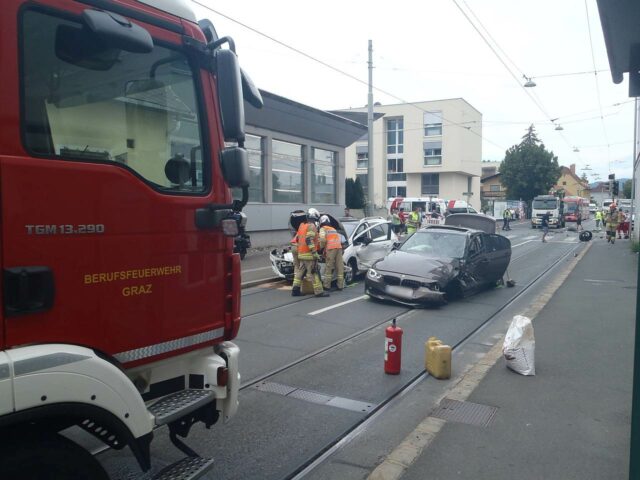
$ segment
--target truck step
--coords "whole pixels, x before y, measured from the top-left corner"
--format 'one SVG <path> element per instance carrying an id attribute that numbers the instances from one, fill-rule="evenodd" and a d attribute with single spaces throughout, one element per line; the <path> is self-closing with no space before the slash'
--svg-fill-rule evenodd
<path id="1" fill-rule="evenodd" d="M 164 468 L 153 477 L 152 480 L 194 480 L 200 478 L 208 472 L 213 467 L 213 459 L 194 457 L 186 457 L 181 460 Z"/>
<path id="2" fill-rule="evenodd" d="M 155 416 L 155 424 L 158 426 L 167 424 L 185 416 L 210 402 L 214 401 L 214 395 L 211 391 L 199 389 L 187 389 L 168 395 L 147 408 Z"/>

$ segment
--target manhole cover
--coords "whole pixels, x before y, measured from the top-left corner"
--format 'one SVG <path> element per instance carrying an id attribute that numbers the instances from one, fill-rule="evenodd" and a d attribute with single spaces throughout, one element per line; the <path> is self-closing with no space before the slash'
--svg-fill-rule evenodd
<path id="1" fill-rule="evenodd" d="M 445 398 L 440 403 L 438 407 L 431 416 L 450 421 L 485 427 L 489 425 L 493 419 L 497 411 L 497 407 L 493 407 L 485 405 L 468 402 L 463 402 Z"/>

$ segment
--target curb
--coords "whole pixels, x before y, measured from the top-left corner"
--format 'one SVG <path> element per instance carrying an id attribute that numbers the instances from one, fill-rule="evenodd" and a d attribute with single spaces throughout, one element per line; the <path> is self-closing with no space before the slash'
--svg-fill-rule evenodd
<path id="1" fill-rule="evenodd" d="M 275 277 L 273 277 L 265 278 L 241 283 L 241 289 L 244 289 L 253 287 L 269 283 L 278 282 L 282 282 L 283 280 L 282 278 L 273 276 Z"/>
<path id="2" fill-rule="evenodd" d="M 436 437 L 447 421 L 438 418 L 427 416 L 371 473 L 366 480 L 397 480 L 405 473 Z M 436 405 L 445 397 L 460 401 L 466 401 L 471 394 L 502 355 L 503 335 L 493 346 L 488 353 L 465 373 L 455 381 L 454 385 L 439 398 Z M 559 273 L 557 278 L 546 287 L 543 291 L 522 314 L 529 317 L 533 321 L 535 317 L 550 300 L 579 262 L 589 250 L 592 244 L 588 243 L 586 247 L 580 252 L 574 262 Z"/>

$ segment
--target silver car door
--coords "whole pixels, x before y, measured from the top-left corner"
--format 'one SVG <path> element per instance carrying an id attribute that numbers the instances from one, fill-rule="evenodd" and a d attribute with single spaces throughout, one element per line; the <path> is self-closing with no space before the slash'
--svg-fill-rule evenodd
<path id="1" fill-rule="evenodd" d="M 395 234 L 391 230 L 390 222 L 382 222 L 371 226 L 362 232 L 358 237 L 354 238 L 354 243 L 359 245 L 356 254 L 358 262 L 362 269 L 370 268 L 376 261 L 385 257 L 391 250 L 396 240 Z"/>

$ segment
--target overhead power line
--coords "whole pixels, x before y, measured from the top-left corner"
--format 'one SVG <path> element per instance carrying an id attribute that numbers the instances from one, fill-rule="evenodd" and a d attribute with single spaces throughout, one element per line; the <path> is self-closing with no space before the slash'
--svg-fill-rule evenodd
<path id="1" fill-rule="evenodd" d="M 198 0 L 192 0 L 192 2 L 220 16 L 278 44 L 279 45 L 292 51 L 335 72 L 345 76 L 361 84 L 368 85 L 368 82 L 348 73 L 299 49 L 288 44 L 258 30 L 205 4 Z M 394 94 L 379 88 L 373 87 L 374 90 L 400 102 L 411 106 L 425 113 L 434 113 L 418 106 L 414 102 L 410 102 Z M 464 126 L 442 116 L 443 120 L 449 122 L 450 125 L 454 125 L 464 129 L 477 136 L 496 147 L 505 150 L 504 147 L 491 140 L 467 126 Z"/>
<path id="2" fill-rule="evenodd" d="M 589 10 L 587 0 L 584 1 L 585 6 L 586 16 L 591 53 L 594 70 L 594 77 L 596 88 L 597 98 L 601 119 L 602 126 L 604 134 L 605 141 L 608 145 L 609 143 L 607 132 L 602 111 L 602 105 L 599 84 L 597 75 L 597 71 L 595 61 L 595 55 L 594 53 L 592 36 L 590 24 Z M 608 155 L 609 165 L 611 162 L 611 154 L 609 149 L 608 151 Z M 609 172 L 610 170 L 610 164 L 609 166 Z"/>
<path id="3" fill-rule="evenodd" d="M 460 5 L 457 0 L 452 0 L 453 2 L 467 20 L 480 36 L 485 43 L 504 67 L 510 75 L 523 90 L 530 99 L 549 121 L 553 123 L 554 120 L 542 105 L 541 101 L 536 96 L 529 92 L 527 88 L 522 84 L 520 79 L 509 67 L 503 58 L 498 53 L 492 44 Z M 560 133 L 561 138 L 563 139 L 569 148 L 571 148 L 571 144 L 567 139 L 563 133 Z M 510 60 L 519 72 L 526 78 L 530 79 L 516 66 L 514 62 Z M 478 18 L 466 2 L 465 5 L 474 17 Z M 494 41 L 499 49 L 504 52 L 504 50 Z M 483 27 L 487 32 L 487 36 L 490 36 L 487 29 Z"/>

